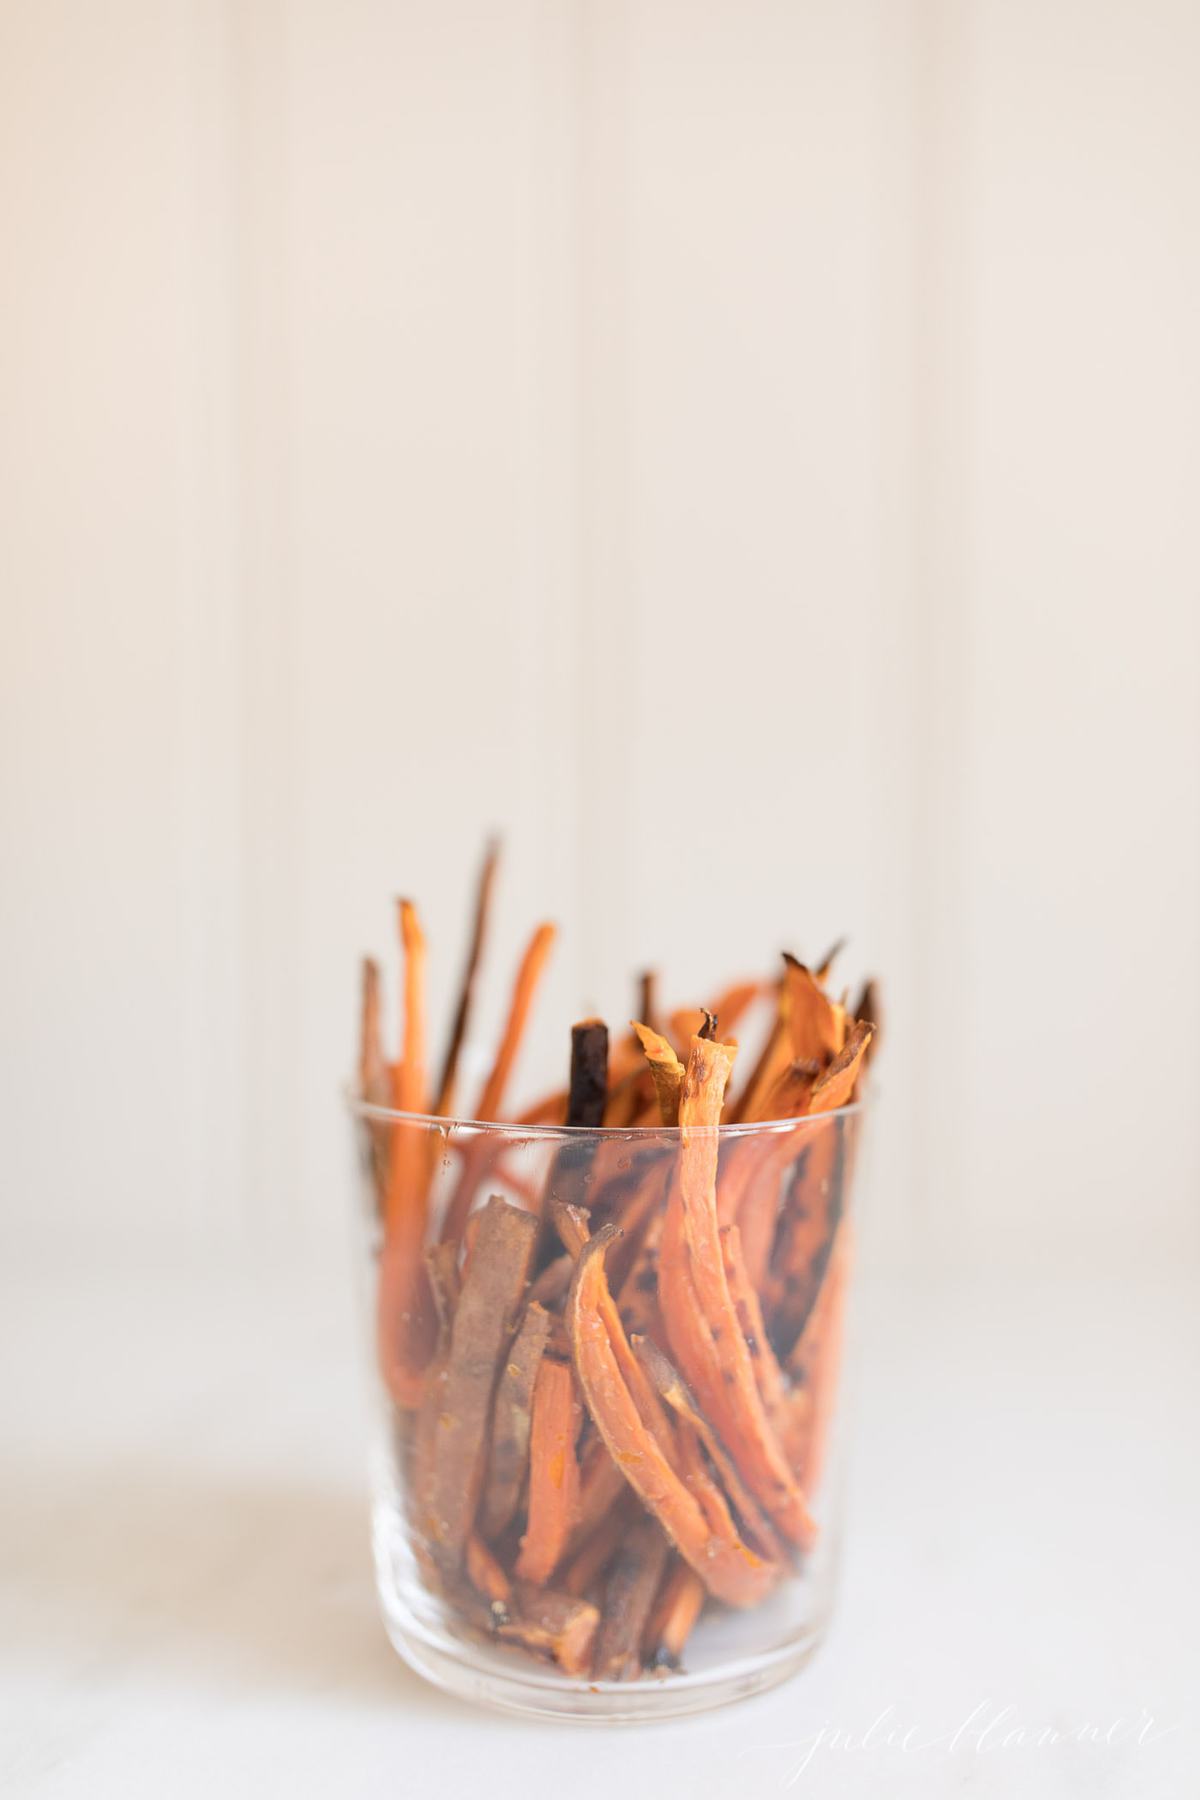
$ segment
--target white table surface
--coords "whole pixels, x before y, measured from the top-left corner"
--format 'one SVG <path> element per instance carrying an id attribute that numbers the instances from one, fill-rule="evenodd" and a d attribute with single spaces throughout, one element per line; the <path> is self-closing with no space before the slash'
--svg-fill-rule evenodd
<path id="1" fill-rule="evenodd" d="M 1193 1269 L 1101 1279 L 989 1273 L 878 1288 L 868 1298 L 843 1598 L 830 1640 L 798 1680 L 768 1695 L 704 1718 L 649 1727 L 567 1728 L 472 1711 L 408 1674 L 386 1641 L 374 1607 L 363 1494 L 365 1382 L 345 1267 L 331 1266 L 323 1280 L 144 1272 L 51 1278 L 9 1269 L 0 1324 L 4 1374 L 0 1486 L 0 1791 L 10 1794 L 189 1800 L 194 1795 L 530 1796 L 557 1770 L 580 1796 L 777 1794 L 1184 1796 L 1200 1790 L 1200 1317 Z"/>

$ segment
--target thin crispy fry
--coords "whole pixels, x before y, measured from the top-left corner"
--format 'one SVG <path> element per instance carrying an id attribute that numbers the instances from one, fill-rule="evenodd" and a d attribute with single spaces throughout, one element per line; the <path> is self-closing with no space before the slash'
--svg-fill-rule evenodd
<path id="1" fill-rule="evenodd" d="M 476 1511 L 484 1469 L 488 1425 L 497 1376 L 510 1339 L 514 1317 L 526 1283 L 536 1229 L 535 1217 L 494 1196 L 482 1210 L 476 1243 L 466 1267 L 451 1332 L 448 1358 L 433 1433 L 433 1466 L 427 1534 L 433 1556 L 444 1573 L 457 1573 Z"/>
<path id="2" fill-rule="evenodd" d="M 580 1383 L 590 1412 L 615 1462 L 648 1509 L 654 1513 L 669 1538 L 703 1578 L 710 1591 L 733 1606 L 749 1606 L 761 1599 L 777 1579 L 777 1569 L 734 1536 L 722 1538 L 714 1534 L 701 1506 L 645 1424 L 624 1377 L 624 1369 L 634 1358 L 617 1319 L 616 1330 L 623 1354 L 618 1354 L 605 1301 L 604 1255 L 611 1228 L 606 1228 L 582 1248 L 566 1312 Z"/>
<path id="3" fill-rule="evenodd" d="M 579 1472 L 574 1450 L 580 1415 L 571 1367 L 544 1356 L 538 1369 L 533 1398 L 527 1526 L 515 1568 L 517 1576 L 541 1586 L 548 1582 L 564 1551 L 575 1519 L 578 1501 Z"/>
<path id="4" fill-rule="evenodd" d="M 499 854 L 499 842 L 493 838 L 487 844 L 478 886 L 472 933 L 451 1032 L 439 1081 L 435 1110 L 441 1117 L 449 1116 L 453 1108 L 459 1059 L 469 1022 L 476 976 L 486 938 L 489 912 Z"/>
<path id="5" fill-rule="evenodd" d="M 496 1384 L 486 1476 L 479 1512 L 479 1529 L 485 1539 L 492 1543 L 506 1529 L 516 1511 L 528 1465 L 534 1387 L 551 1328 L 551 1317 L 543 1305 L 530 1298 Z"/>
<path id="6" fill-rule="evenodd" d="M 643 1518 L 627 1532 L 611 1563 L 605 1582 L 601 1623 L 594 1648 L 593 1673 L 596 1680 L 622 1680 L 639 1671 L 641 1642 L 669 1554 L 668 1543 L 655 1519 Z"/>
<path id="7" fill-rule="evenodd" d="M 754 1366 L 730 1295 L 721 1252 L 715 1197 L 718 1149 L 715 1133 L 732 1059 L 727 1046 L 694 1037 L 680 1107 L 682 1142 L 679 1177 L 668 1204 L 660 1262 L 659 1297 L 671 1349 L 706 1412 L 733 1454 L 747 1486 L 785 1538 L 803 1544 L 811 1540 L 814 1529 L 799 1488 L 764 1407 L 755 1377 Z"/>

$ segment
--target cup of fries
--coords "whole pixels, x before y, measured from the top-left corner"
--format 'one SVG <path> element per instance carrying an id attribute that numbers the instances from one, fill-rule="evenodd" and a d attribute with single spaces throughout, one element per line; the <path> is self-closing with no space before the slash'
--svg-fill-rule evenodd
<path id="1" fill-rule="evenodd" d="M 379 1423 L 373 1461 L 373 1534 L 380 1599 L 390 1637 L 410 1665 L 447 1690 L 513 1711 L 580 1720 L 669 1718 L 757 1692 L 796 1671 L 819 1643 L 830 1615 L 836 1572 L 842 1430 L 839 1383 L 855 1246 L 854 1182 L 878 1009 L 871 983 L 853 1006 L 830 995 L 830 957 L 813 970 L 788 956 L 778 976 L 729 988 L 705 1008 L 659 1017 L 654 980 L 642 978 L 636 1022 L 617 1035 L 592 1018 L 571 1027 L 567 1086 L 515 1117 L 507 1112 L 509 1079 L 554 933 L 539 926 L 520 961 L 507 1023 L 482 1092 L 459 1104 L 459 1072 L 496 865 L 488 852 L 456 1017 L 435 1084 L 425 1061 L 425 940 L 414 906 L 400 903 L 404 1025 L 397 1059 L 383 1050 L 379 970 L 365 964 L 359 1075 L 350 1103 L 368 1248 Z M 761 1043 L 739 1081 L 736 1033 L 758 1012 Z"/>

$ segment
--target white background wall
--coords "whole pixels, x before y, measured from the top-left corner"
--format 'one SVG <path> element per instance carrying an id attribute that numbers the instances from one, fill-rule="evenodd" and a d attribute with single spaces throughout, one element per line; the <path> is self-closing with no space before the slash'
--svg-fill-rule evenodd
<path id="1" fill-rule="evenodd" d="M 47 0 L 0 3 L 0 648 L 2 1239 L 8 1255 L 320 1251 L 340 1228 L 345 1140 L 335 1089 L 351 1060 L 357 953 L 388 944 L 392 894 L 417 893 L 431 925 L 435 1003 L 447 1006 L 483 832 L 503 826 L 509 847 L 485 1011 L 496 1020 L 521 934 L 544 911 L 565 926 L 524 1085 L 552 1073 L 581 1007 L 626 1016 L 629 970 L 654 959 L 681 1000 L 791 944 L 810 954 L 847 929 L 853 968 L 884 972 L 891 1030 L 875 1165 L 884 1243 L 1019 1261 L 1197 1247 L 1200 920 L 1200 11 L 1187 0 L 704 0 L 341 0 Z"/>

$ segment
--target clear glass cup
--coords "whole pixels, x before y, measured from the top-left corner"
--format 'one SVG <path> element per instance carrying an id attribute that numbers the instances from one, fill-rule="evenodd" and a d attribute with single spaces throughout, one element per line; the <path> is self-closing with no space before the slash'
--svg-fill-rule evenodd
<path id="1" fill-rule="evenodd" d="M 854 1194 L 863 1105 L 785 1122 L 700 1128 L 595 1129 L 459 1122 L 396 1113 L 351 1097 L 377 1398 L 372 1474 L 373 1539 L 380 1602 L 391 1641 L 411 1667 L 453 1693 L 512 1711 L 584 1721 L 663 1718 L 709 1708 L 768 1688 L 797 1671 L 823 1638 L 835 1594 L 845 1442 L 841 1376 L 857 1224 Z"/>

